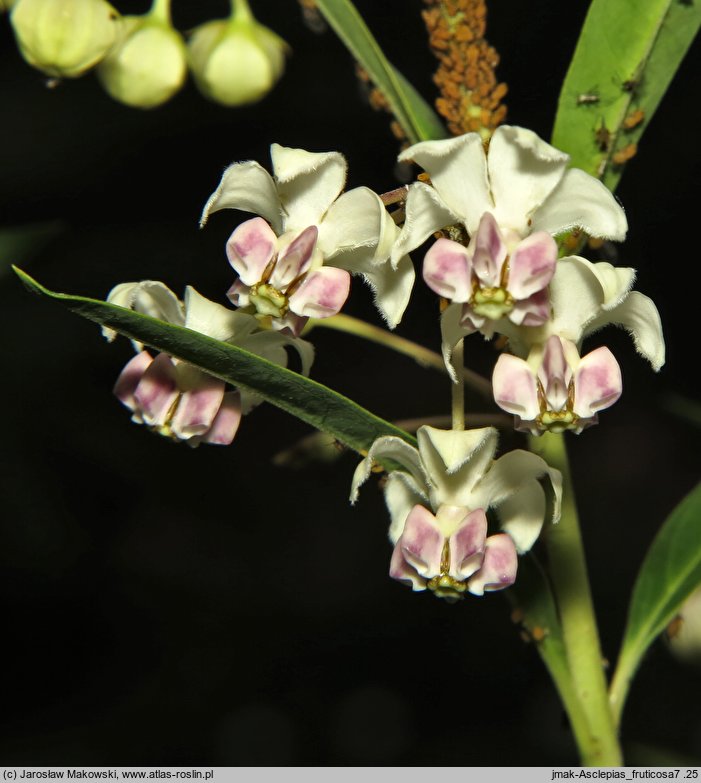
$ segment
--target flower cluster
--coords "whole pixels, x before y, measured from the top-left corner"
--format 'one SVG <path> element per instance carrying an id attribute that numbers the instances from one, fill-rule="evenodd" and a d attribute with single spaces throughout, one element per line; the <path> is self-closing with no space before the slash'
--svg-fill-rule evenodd
<path id="1" fill-rule="evenodd" d="M 184 85 L 189 68 L 199 89 L 207 98 L 227 106 L 238 106 L 258 101 L 268 93 L 282 75 L 288 46 L 278 35 L 255 19 L 246 0 L 232 0 L 230 18 L 207 22 L 194 29 L 187 44 L 180 32 L 172 26 L 169 0 L 153 0 L 151 10 L 140 16 L 121 16 L 107 0 L 13 0 L 11 21 L 21 54 L 33 66 L 54 78 L 77 78 L 96 66 L 98 78 L 109 95 L 126 105 L 146 109 L 161 105 L 174 96 Z"/>
<path id="2" fill-rule="evenodd" d="M 447 302 L 441 317 L 443 352 L 448 372 L 458 381 L 452 357 L 456 344 L 470 334 L 503 335 L 509 348 L 496 361 L 492 381 L 495 403 L 515 417 L 515 426 L 534 435 L 569 430 L 578 433 L 597 422 L 597 415 L 621 397 L 622 382 L 619 364 L 606 346 L 581 354 L 582 340 L 609 322 L 628 328 L 640 353 L 658 370 L 665 360 L 659 315 L 651 300 L 632 289 L 635 271 L 573 256 L 558 259 L 557 236 L 575 228 L 605 239 L 622 240 L 628 228 L 622 207 L 598 180 L 568 165 L 569 158 L 527 130 L 502 125 L 492 136 L 487 152 L 479 134 L 416 144 L 399 157 L 420 164 L 428 178 L 408 186 L 402 228 L 389 214 L 381 197 L 365 186 L 344 192 L 347 165 L 340 152 L 313 152 L 272 144 L 272 174 L 254 160 L 230 164 L 202 211 L 201 226 L 219 209 L 236 209 L 254 215 L 236 226 L 226 244 L 226 256 L 236 275 L 226 295 L 236 310 L 208 301 L 188 287 L 183 303 L 161 283 L 149 281 L 119 285 L 111 293 L 108 301 L 240 347 L 284 366 L 287 362 L 286 346 L 297 350 L 306 375 L 314 353 L 301 336 L 308 321 L 337 315 L 348 298 L 352 275 L 361 275 L 374 291 L 376 307 L 391 328 L 399 324 L 410 297 L 415 273 L 409 254 L 432 235 L 437 237 L 425 255 L 422 274 L 427 285 Z M 518 449 L 495 459 L 497 433 L 491 428 L 464 431 L 457 422 L 453 430 L 419 427 L 416 448 L 396 436 L 377 439 L 354 474 L 351 502 L 376 465 L 390 470 L 383 489 L 390 514 L 391 577 L 449 600 L 509 587 L 516 577 L 518 556 L 533 547 L 549 511 L 552 523 L 559 519 L 562 477 L 538 456 Z M 243 415 L 261 400 L 243 389 L 227 389 L 223 381 L 165 354 L 153 356 L 135 343 L 136 355 L 121 373 L 114 392 L 135 420 L 163 435 L 190 443 L 231 443 Z"/>
<path id="3" fill-rule="evenodd" d="M 578 169 L 568 168 L 569 157 L 524 128 L 502 126 L 495 131 L 486 151 L 480 136 L 474 132 L 449 140 L 418 143 L 404 151 L 399 159 L 414 161 L 426 171 L 431 183 L 417 182 L 408 189 L 405 224 L 392 251 L 395 257 L 414 250 L 436 231 L 441 235 L 427 251 L 423 265 L 423 278 L 429 287 L 450 303 L 442 315 L 443 355 L 455 381 L 456 374 L 450 359 L 455 345 L 468 334 L 479 332 L 488 338 L 497 333 L 507 337 L 510 353 L 499 357 L 493 376 L 495 402 L 516 417 L 516 426 L 537 435 L 545 431 L 580 430 L 597 422 L 597 413 L 615 403 L 622 391 L 620 367 L 607 347 L 580 356 L 582 339 L 609 322 L 628 328 L 639 352 L 658 370 L 664 362 L 664 346 L 659 315 L 653 301 L 632 289 L 635 270 L 615 267 L 606 262 L 592 263 L 575 255 L 558 260 L 555 237 L 575 228 L 601 239 L 622 240 L 628 230 L 624 210 L 600 181 Z"/>

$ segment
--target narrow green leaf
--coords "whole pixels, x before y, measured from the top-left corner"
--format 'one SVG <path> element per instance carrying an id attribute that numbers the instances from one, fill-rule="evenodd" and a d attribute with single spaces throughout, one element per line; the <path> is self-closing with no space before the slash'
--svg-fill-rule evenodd
<path id="1" fill-rule="evenodd" d="M 647 648 L 674 617 L 685 600 L 701 583 L 701 483 L 671 513 L 658 533 L 649 550 L 638 575 L 630 605 L 628 618 L 619 660 L 611 688 L 611 699 L 615 714 L 620 714 L 630 682 Z"/>
<path id="2" fill-rule="evenodd" d="M 158 320 L 106 302 L 78 296 L 65 295 L 48 290 L 19 269 L 14 270 L 30 291 L 44 298 L 58 302 L 80 316 L 109 327 L 124 335 L 196 366 L 210 374 L 238 387 L 245 387 L 280 408 L 317 428 L 330 434 L 337 440 L 358 452 L 366 452 L 377 437 L 389 435 L 397 436 L 416 446 L 416 440 L 409 434 L 369 412 L 354 402 L 323 385 L 230 344 L 218 341 L 194 331 Z"/>
<path id="3" fill-rule="evenodd" d="M 387 60 L 378 44 L 355 7 L 350 0 L 317 0 L 316 5 L 331 27 L 361 66 L 366 70 L 373 82 L 385 96 L 397 120 L 402 127 L 411 143 L 426 140 L 445 138 L 447 134 L 435 112 L 409 83 Z"/>
<path id="4" fill-rule="evenodd" d="M 615 189 L 626 164 L 620 160 L 633 153 L 701 24 L 701 2 L 688 0 L 593 0 L 562 88 L 551 143 L 573 156 L 571 164 L 601 178 L 611 190 Z"/>

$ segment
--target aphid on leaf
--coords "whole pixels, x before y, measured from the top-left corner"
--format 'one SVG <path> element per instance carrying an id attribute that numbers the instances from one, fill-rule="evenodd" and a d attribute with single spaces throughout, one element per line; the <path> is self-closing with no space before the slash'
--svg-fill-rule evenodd
<path id="1" fill-rule="evenodd" d="M 590 105 L 597 104 L 600 99 L 600 95 L 593 93 L 589 94 L 582 94 L 578 95 L 576 102 L 578 106 L 585 105 Z"/>
<path id="2" fill-rule="evenodd" d="M 612 161 L 614 165 L 620 166 L 626 163 L 636 155 L 637 151 L 637 143 L 630 143 L 616 152 L 612 157 Z"/>
<path id="3" fill-rule="evenodd" d="M 595 141 L 600 151 L 605 152 L 609 150 L 611 139 L 611 133 L 603 123 L 595 132 Z"/>
<path id="4" fill-rule="evenodd" d="M 632 130 L 642 123 L 645 117 L 645 112 L 641 109 L 637 109 L 628 115 L 623 121 L 623 128 L 628 131 Z"/>

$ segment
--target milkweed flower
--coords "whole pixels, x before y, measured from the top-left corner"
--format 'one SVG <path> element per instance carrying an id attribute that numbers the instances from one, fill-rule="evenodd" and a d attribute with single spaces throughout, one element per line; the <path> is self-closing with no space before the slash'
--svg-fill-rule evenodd
<path id="1" fill-rule="evenodd" d="M 515 416 L 515 428 L 538 435 L 545 431 L 560 432 L 572 430 L 578 433 L 587 427 L 597 423 L 599 411 L 608 408 L 618 400 L 622 391 L 622 381 L 619 365 L 609 349 L 603 346 L 581 358 L 573 342 L 553 335 L 543 344 L 539 344 L 532 349 L 527 361 L 510 354 L 501 354 L 495 366 L 492 381 L 495 401 L 501 408 Z"/>
<path id="2" fill-rule="evenodd" d="M 430 590 L 440 597 L 456 600 L 468 592 L 478 595 L 510 586 L 516 578 L 517 554 L 527 552 L 538 538 L 546 516 L 546 493 L 540 481 L 549 485 L 553 500 L 552 523 L 559 520 L 562 485 L 560 472 L 549 467 L 539 456 L 523 450 L 514 450 L 494 461 L 498 433 L 492 428 L 450 432 L 423 425 L 417 432 L 418 450 L 396 436 L 378 438 L 354 473 L 350 502 L 356 503 L 359 488 L 370 476 L 374 463 L 388 461 L 402 467 L 389 473 L 384 486 L 385 499 L 391 518 L 389 536 L 394 548 L 390 566 L 390 576 L 410 585 L 414 591 Z M 493 508 L 502 531 L 489 535 L 487 514 Z"/>
<path id="3" fill-rule="evenodd" d="M 114 386 L 114 394 L 132 413 L 132 421 L 143 424 L 161 435 L 196 446 L 203 442 L 228 446 L 233 441 L 242 416 L 262 401 L 259 396 L 244 389 L 227 389 L 224 382 L 187 363 L 161 353 L 154 357 L 139 343 L 134 343 L 136 356 L 127 363 Z M 231 310 L 205 298 L 191 287 L 187 288 L 182 302 L 163 284 L 156 280 L 122 284 L 111 290 L 107 301 L 238 346 L 282 366 L 287 366 L 286 346 L 292 347 L 299 353 L 303 374 L 308 374 L 314 356 L 310 343 L 268 330 L 261 331 L 257 320 L 251 315 Z M 115 332 L 103 327 L 103 333 L 109 340 L 114 339 Z"/>
<path id="4" fill-rule="evenodd" d="M 513 126 L 502 125 L 493 133 L 487 154 L 479 133 L 470 133 L 450 139 L 421 142 L 404 150 L 399 157 L 399 161 L 413 161 L 429 175 L 431 184 L 418 182 L 411 185 L 407 197 L 405 222 L 392 254 L 399 257 L 415 249 L 436 231 L 447 228 L 454 238 L 466 233 L 470 237 L 476 234 L 483 215 L 490 212 L 501 231 L 510 232 L 522 239 L 531 234 L 540 232 L 555 235 L 577 227 L 596 237 L 617 240 L 623 239 L 627 231 L 627 222 L 623 210 L 611 193 L 600 181 L 581 170 L 568 167 L 569 156 L 546 143 L 530 130 Z"/>
<path id="5" fill-rule="evenodd" d="M 287 328 L 297 335 L 308 317 L 326 317 L 338 312 L 348 296 L 351 274 L 361 274 L 375 293 L 376 306 L 392 328 L 398 323 L 408 302 L 414 279 L 414 269 L 407 255 L 391 263 L 388 258 L 399 231 L 376 193 L 364 186 L 342 193 L 348 165 L 339 152 L 315 153 L 272 144 L 273 177 L 254 160 L 233 164 L 227 168 L 218 187 L 205 206 L 201 221 L 203 226 L 211 213 L 224 208 L 240 209 L 262 216 L 244 222 L 233 233 L 227 243 L 227 257 L 239 277 L 230 292 L 231 300 L 240 306 L 251 306 L 262 318 L 269 317 L 274 328 Z"/>

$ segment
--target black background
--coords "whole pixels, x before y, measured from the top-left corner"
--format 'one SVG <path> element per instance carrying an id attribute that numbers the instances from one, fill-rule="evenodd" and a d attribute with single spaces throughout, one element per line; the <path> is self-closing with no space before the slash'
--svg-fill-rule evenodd
<path id="1" fill-rule="evenodd" d="M 559 701 L 533 647 L 522 642 L 501 594 L 450 605 L 413 593 L 387 578 L 390 550 L 381 492 L 369 484 L 354 509 L 346 502 L 355 456 L 297 471 L 270 466 L 271 456 L 309 431 L 304 425 L 267 405 L 245 419 L 233 447 L 188 449 L 134 426 L 109 391 L 131 350 L 126 340 L 107 346 L 96 327 L 27 294 L 3 266 L 0 288 L 3 410 L 2 425 L 0 584 L 2 644 L 0 762 L 7 764 L 420 764 L 501 765 L 577 763 Z M 0 19 L 0 196 L 2 224 L 59 219 L 64 230 L 25 266 L 48 287 L 102 298 L 119 281 L 160 278 L 179 293 L 188 282 L 219 302 L 233 279 L 222 245 L 242 216 L 229 210 L 214 215 L 204 232 L 196 227 L 201 208 L 228 163 L 252 158 L 268 166 L 269 143 L 343 152 L 349 160 L 349 187 L 365 184 L 380 192 L 394 187 L 395 144 L 385 116 L 371 111 L 361 96 L 349 56 L 331 32 L 316 37 L 304 24 L 293 0 L 256 0 L 255 14 L 287 39 L 294 51 L 281 84 L 260 104 L 234 111 L 204 101 L 191 84 L 166 107 L 143 113 L 110 101 L 92 75 L 51 89 L 17 54 L 7 19 Z M 637 288 L 655 299 L 664 322 L 669 362 L 658 376 L 637 356 L 627 335 L 611 328 L 591 341 L 610 344 L 624 369 L 625 394 L 596 427 L 569 439 L 605 654 L 614 661 L 635 573 L 657 526 L 698 479 L 699 431 L 667 410 L 670 392 L 697 398 L 694 368 L 698 355 L 698 49 L 689 54 L 618 188 L 632 228 L 617 261 L 638 268 Z M 499 77 L 509 83 L 509 120 L 549 137 L 558 90 L 586 10 L 586 2 L 492 2 L 488 36 L 503 57 Z M 450 386 L 441 376 L 349 336 L 317 330 L 314 377 L 388 418 L 446 413 Z M 676 662 L 660 642 L 651 649 L 633 689 L 622 729 L 630 759 L 646 763 L 656 751 L 701 755 L 700 670 Z M 428 98 L 434 94 L 419 0 L 365 0 L 357 4 L 389 56 Z M 439 343 L 434 296 L 419 284 L 399 332 L 436 349 Z M 222 0 L 175 1 L 175 21 L 182 30 L 226 12 Z M 493 348 L 476 338 L 467 345 L 468 362 L 487 375 L 494 362 Z M 377 321 L 368 289 L 356 282 L 348 312 Z M 116 2 L 122 12 L 144 12 L 147 2 Z M 517 435 L 503 434 L 503 448 L 522 445 Z"/>

